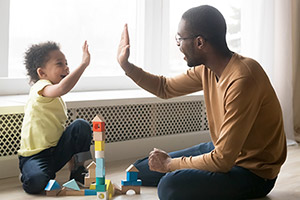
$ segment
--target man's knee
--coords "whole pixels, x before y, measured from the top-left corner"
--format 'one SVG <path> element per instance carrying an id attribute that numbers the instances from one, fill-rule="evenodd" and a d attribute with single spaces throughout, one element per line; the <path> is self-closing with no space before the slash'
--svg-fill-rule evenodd
<path id="1" fill-rule="evenodd" d="M 45 188 L 48 182 L 49 182 L 49 178 L 43 174 L 35 174 L 29 177 L 26 177 L 23 182 L 23 187 L 24 191 L 30 194 L 38 194 L 42 192 Z"/>
<path id="2" fill-rule="evenodd" d="M 180 184 L 177 179 L 176 176 L 176 172 L 177 171 L 168 173 L 160 179 L 160 181 L 158 185 L 158 195 L 160 200 L 173 200 L 180 199 L 180 194 L 182 191 L 178 188 L 178 184 Z"/>

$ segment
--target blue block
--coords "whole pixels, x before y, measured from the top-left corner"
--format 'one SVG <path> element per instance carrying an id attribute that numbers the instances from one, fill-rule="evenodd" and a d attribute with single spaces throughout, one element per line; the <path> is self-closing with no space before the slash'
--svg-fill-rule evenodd
<path id="1" fill-rule="evenodd" d="M 96 190 L 86 189 L 84 191 L 84 195 L 88 196 L 91 195 L 97 195 L 97 194 Z"/>
<path id="2" fill-rule="evenodd" d="M 55 180 L 51 179 L 48 183 L 46 187 L 45 188 L 46 191 L 50 191 L 58 189 L 60 189 L 60 186 Z"/>
<path id="3" fill-rule="evenodd" d="M 122 180 L 121 183 L 121 185 L 126 186 L 141 186 L 142 185 L 142 181 L 141 180 L 133 181 L 126 181 Z"/>
<path id="4" fill-rule="evenodd" d="M 104 168 L 105 167 L 104 162 L 104 158 L 96 158 L 96 168 Z"/>
<path id="5" fill-rule="evenodd" d="M 127 176 L 127 181 L 136 181 L 138 177 L 138 172 L 127 172 L 126 178 Z"/>
<path id="6" fill-rule="evenodd" d="M 96 158 L 96 170 L 95 168 L 96 173 L 96 177 L 104 177 L 105 175 L 105 171 L 104 158 Z"/>

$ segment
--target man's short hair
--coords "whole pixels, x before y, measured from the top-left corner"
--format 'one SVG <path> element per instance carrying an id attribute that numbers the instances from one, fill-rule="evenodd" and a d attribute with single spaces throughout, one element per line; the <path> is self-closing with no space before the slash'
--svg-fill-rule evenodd
<path id="1" fill-rule="evenodd" d="M 190 32 L 192 36 L 196 36 L 200 35 L 206 39 L 211 45 L 220 50 L 227 49 L 226 36 L 227 26 L 224 18 L 222 14 L 215 8 L 211 6 L 207 5 L 203 5 L 201 6 L 195 7 L 188 10 L 182 15 L 182 19 L 185 20 L 187 27 L 186 31 Z"/>

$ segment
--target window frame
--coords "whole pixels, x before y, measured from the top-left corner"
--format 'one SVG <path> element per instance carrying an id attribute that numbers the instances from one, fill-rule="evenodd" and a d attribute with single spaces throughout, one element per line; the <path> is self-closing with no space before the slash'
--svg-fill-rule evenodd
<path id="1" fill-rule="evenodd" d="M 8 76 L 8 52 L 9 42 L 8 44 L 9 38 L 9 8 L 10 4 L 9 0 L 3 0 L 1 1 L 0 2 L 0 11 L 1 15 L 0 20 L 0 26 L 2 30 L 0 32 L 0 70 L 0 77 L 6 77 Z M 3 67 L 3 66 L 7 66 L 7 67 Z M 1 84 L 0 86 L 1 88 Z"/>

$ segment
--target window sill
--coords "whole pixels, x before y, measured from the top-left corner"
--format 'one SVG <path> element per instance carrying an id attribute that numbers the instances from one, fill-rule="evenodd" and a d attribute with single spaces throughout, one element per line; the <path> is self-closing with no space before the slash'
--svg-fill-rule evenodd
<path id="1" fill-rule="evenodd" d="M 79 106 L 86 107 L 95 106 L 99 105 L 99 102 L 104 105 L 119 105 L 138 103 L 156 103 L 163 102 L 188 101 L 197 99 L 202 101 L 203 97 L 203 92 L 199 92 L 185 96 L 166 100 L 161 99 L 144 90 L 140 89 L 135 89 L 133 90 L 121 90 L 99 91 L 77 92 L 72 92 L 67 94 L 62 97 L 66 103 L 68 108 L 78 107 Z M 0 114 L 17 113 L 23 113 L 25 104 L 26 104 L 29 95 L 7 95 L 5 96 L 0 96 Z"/>

